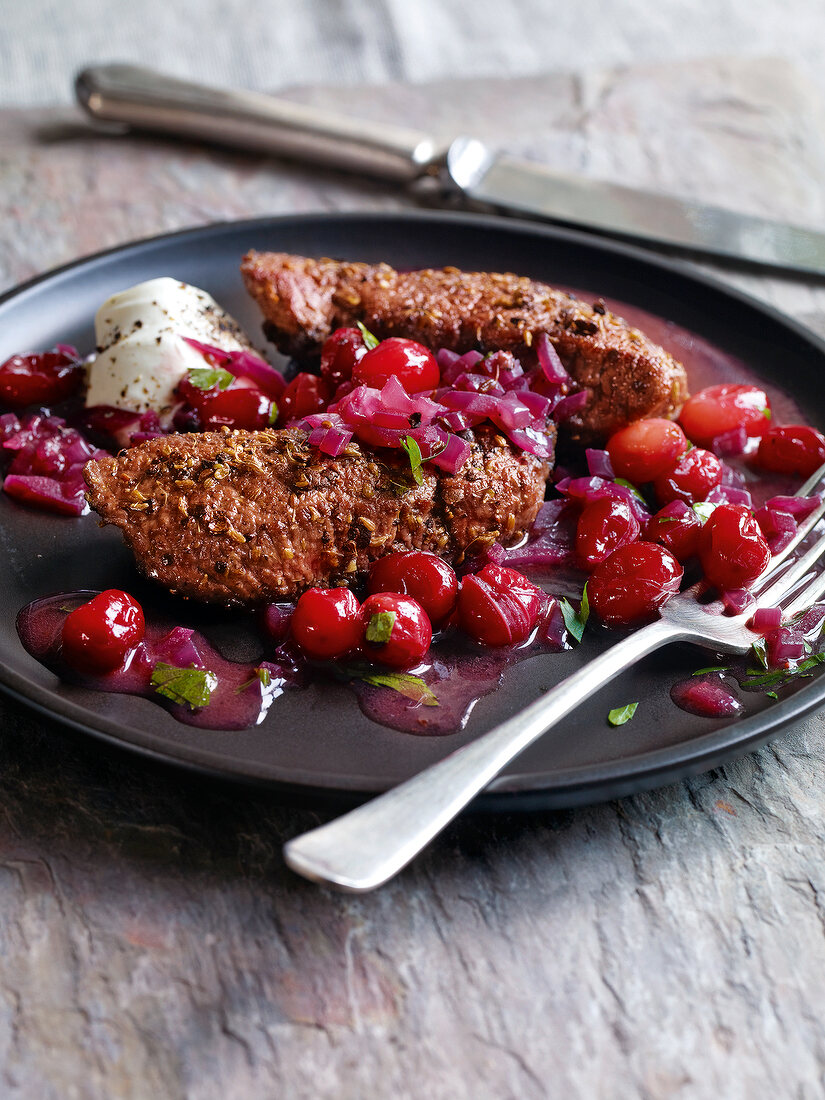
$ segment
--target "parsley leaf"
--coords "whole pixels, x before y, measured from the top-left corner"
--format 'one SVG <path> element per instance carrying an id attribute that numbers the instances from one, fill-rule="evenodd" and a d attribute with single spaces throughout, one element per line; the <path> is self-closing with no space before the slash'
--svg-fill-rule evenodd
<path id="1" fill-rule="evenodd" d="M 767 406 L 762 409 L 763 416 L 767 419 L 772 419 L 772 410 Z"/>
<path id="2" fill-rule="evenodd" d="M 268 669 L 261 667 L 255 668 L 255 675 L 240 685 L 235 689 L 235 693 L 239 694 L 247 689 L 253 684 L 258 683 L 264 688 L 270 687 L 271 683 L 271 675 Z"/>
<path id="3" fill-rule="evenodd" d="M 357 675 L 357 678 L 372 686 L 386 687 L 396 691 L 414 702 L 429 706 L 439 706 L 440 704 L 436 696 L 422 678 L 413 675 L 401 673 L 364 673 Z"/>
<path id="4" fill-rule="evenodd" d="M 217 687 L 218 677 L 210 671 L 191 666 L 186 669 L 159 661 L 155 664 L 151 677 L 151 684 L 157 693 L 180 705 L 188 705 L 192 710 L 209 705 L 212 691 Z"/>
<path id="5" fill-rule="evenodd" d="M 565 597 L 560 598 L 559 603 L 567 631 L 577 642 L 581 642 L 585 626 L 589 616 L 589 603 L 587 595 L 587 586 L 585 585 L 579 610 L 577 613 Z"/>
<path id="6" fill-rule="evenodd" d="M 692 673 L 694 677 L 710 673 L 720 672 L 725 672 L 729 670 L 729 666 L 710 666 L 708 667 L 701 668 Z"/>
<path id="7" fill-rule="evenodd" d="M 269 426 L 273 426 L 277 420 L 279 412 L 277 404 L 273 401 L 271 403 L 269 415 L 268 420 Z"/>
<path id="8" fill-rule="evenodd" d="M 717 506 L 715 503 L 704 501 L 699 501 L 692 504 L 692 509 L 702 522 L 705 523 Z"/>
<path id="9" fill-rule="evenodd" d="M 356 325 L 361 333 L 365 346 L 370 350 L 377 346 L 380 342 L 378 338 L 371 332 L 366 327 L 361 321 L 356 321 Z"/>
<path id="10" fill-rule="evenodd" d="M 396 611 L 383 611 L 372 615 L 366 630 L 365 638 L 368 642 L 380 644 L 384 644 L 390 641 L 396 618 Z"/>
<path id="11" fill-rule="evenodd" d="M 615 484 L 622 486 L 628 489 L 637 500 L 643 504 L 646 504 L 645 499 L 635 485 L 628 480 L 623 478 L 617 477 L 613 479 Z"/>
<path id="12" fill-rule="evenodd" d="M 401 447 L 407 454 L 409 458 L 412 474 L 416 484 L 421 485 L 423 481 L 423 476 L 421 471 L 422 459 L 422 454 L 418 442 L 411 436 L 405 436 L 401 442 Z"/>
<path id="13" fill-rule="evenodd" d="M 210 390 L 217 385 L 220 390 L 226 390 L 234 380 L 234 376 L 230 372 L 218 367 L 196 367 L 188 370 L 188 380 L 192 385 L 201 390 Z"/>
<path id="14" fill-rule="evenodd" d="M 618 707 L 610 710 L 607 717 L 610 725 L 616 727 L 624 725 L 632 719 L 638 707 L 638 702 L 633 702 L 622 707 Z"/>
<path id="15" fill-rule="evenodd" d="M 766 643 L 764 636 L 753 642 L 751 648 L 758 662 L 764 669 L 768 669 Z"/>

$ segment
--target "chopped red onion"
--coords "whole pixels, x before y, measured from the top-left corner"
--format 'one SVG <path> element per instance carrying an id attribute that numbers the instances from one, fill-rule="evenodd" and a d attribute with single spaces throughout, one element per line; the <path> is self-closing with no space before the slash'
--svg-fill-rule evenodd
<path id="1" fill-rule="evenodd" d="M 795 496 L 777 496 L 770 498 L 764 506 L 772 512 L 782 512 L 792 515 L 799 521 L 806 517 L 822 502 L 821 494 L 813 494 L 807 497 Z"/>
<path id="2" fill-rule="evenodd" d="M 725 503 L 735 505 L 741 505 L 751 509 L 753 504 L 751 495 L 748 490 L 732 485 L 719 485 L 710 490 L 706 498 L 707 503 Z"/>
<path id="3" fill-rule="evenodd" d="M 338 428 L 319 426 L 311 430 L 308 439 L 310 445 L 317 447 L 319 451 L 332 457 L 337 457 L 352 440 L 353 432 L 348 429 L 343 430 Z"/>
<path id="4" fill-rule="evenodd" d="M 553 409 L 553 417 L 556 422 L 563 422 L 582 409 L 586 406 L 590 395 L 588 390 L 582 390 L 564 397 L 559 400 Z"/>
<path id="5" fill-rule="evenodd" d="M 742 705 L 726 687 L 708 680 L 694 680 L 678 686 L 681 690 L 676 694 L 676 700 L 679 704 L 704 717 L 718 718 L 730 716 L 742 710 Z"/>
<path id="6" fill-rule="evenodd" d="M 749 590 L 744 588 L 725 590 L 722 594 L 722 602 L 725 610 L 734 615 L 741 614 L 755 603 L 755 598 Z"/>
<path id="7" fill-rule="evenodd" d="M 454 366 L 456 362 L 461 358 L 458 353 L 446 348 L 441 348 L 436 353 L 436 359 L 438 364 L 442 371 L 444 371 Z"/>
<path id="8" fill-rule="evenodd" d="M 226 351 L 220 348 L 203 343 L 193 338 L 184 336 L 183 340 L 188 344 L 215 361 L 216 365 L 226 370 L 238 378 L 248 378 L 269 397 L 277 401 L 286 387 L 286 381 L 280 372 L 258 355 L 248 350 Z"/>
<path id="9" fill-rule="evenodd" d="M 261 612 L 260 621 L 262 630 L 266 637 L 277 645 L 286 639 L 292 614 L 294 609 L 294 603 L 274 603 L 266 606 Z"/>
<path id="10" fill-rule="evenodd" d="M 772 631 L 765 636 L 766 644 L 766 657 L 769 668 L 787 668 L 791 662 L 802 658 L 806 652 L 805 639 L 798 630 L 788 627 L 780 627 L 779 629 Z"/>
<path id="11" fill-rule="evenodd" d="M 155 644 L 153 648 L 157 659 L 180 668 L 187 668 L 193 666 L 203 669 L 205 665 L 202 657 L 193 639 L 195 634 L 193 629 L 177 626 Z"/>
<path id="12" fill-rule="evenodd" d="M 590 474 L 610 480 L 614 479 L 616 475 L 613 469 L 609 453 L 605 450 L 589 448 L 585 450 L 585 457 Z"/>
<path id="13" fill-rule="evenodd" d="M 781 626 L 782 614 L 780 607 L 764 607 L 757 609 L 748 625 L 753 631 L 764 634 L 777 629 Z"/>
<path id="14" fill-rule="evenodd" d="M 773 554 L 779 553 L 783 549 L 792 541 L 797 529 L 797 521 L 793 516 L 786 512 L 774 510 L 764 505 L 756 512 L 755 516 Z"/>
<path id="15" fill-rule="evenodd" d="M 571 381 L 570 375 L 565 368 L 555 348 L 546 333 L 541 333 L 536 342 L 536 351 L 539 364 L 547 380 L 552 383 L 564 384 Z"/>
<path id="16" fill-rule="evenodd" d="M 578 509 L 567 500 L 556 500 L 544 503 L 531 529 L 529 539 L 520 546 L 502 551 L 505 564 L 515 567 L 537 566 L 542 567 L 573 563 Z"/>
<path id="17" fill-rule="evenodd" d="M 77 516 L 83 515 L 88 509 L 84 496 L 85 484 L 76 484 L 46 476 L 32 475 L 9 474 L 3 483 L 3 489 L 11 497 L 42 510 L 52 511 L 61 514 Z"/>
<path id="18" fill-rule="evenodd" d="M 741 425 L 721 434 L 713 439 L 710 449 L 721 458 L 737 456 L 743 453 L 747 444 L 748 436 L 745 426 Z"/>

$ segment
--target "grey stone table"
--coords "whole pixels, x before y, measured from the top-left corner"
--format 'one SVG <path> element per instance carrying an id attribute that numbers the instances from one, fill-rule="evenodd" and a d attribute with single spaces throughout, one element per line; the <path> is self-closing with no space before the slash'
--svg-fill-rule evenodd
<path id="1" fill-rule="evenodd" d="M 821 713 L 812 716 L 761 751 L 710 774 L 651 793 L 573 813 L 463 817 L 401 877 L 378 893 L 355 899 L 320 890 L 289 874 L 280 859 L 281 842 L 320 819 L 311 808 L 280 805 L 266 794 L 203 782 L 99 747 L 4 699 L 0 704 L 0 1096 L 18 1098 L 362 1098 L 729 1098 L 822 1096 L 825 1059 L 825 747 Z M 357 113 L 467 128 L 563 166 L 728 202 L 742 208 L 825 226 L 825 125 L 816 94 L 786 65 L 721 62 L 568 77 L 340 92 L 334 102 Z M 257 213 L 401 206 L 407 201 L 380 186 L 243 157 L 144 140 L 114 141 L 87 134 L 69 114 L 43 110 L 0 113 L 0 282 L 6 286 L 82 253 L 164 229 Z M 730 279 L 825 330 L 825 293 L 810 284 L 727 274 Z M 304 91 L 299 98 L 330 101 L 330 93 Z"/>

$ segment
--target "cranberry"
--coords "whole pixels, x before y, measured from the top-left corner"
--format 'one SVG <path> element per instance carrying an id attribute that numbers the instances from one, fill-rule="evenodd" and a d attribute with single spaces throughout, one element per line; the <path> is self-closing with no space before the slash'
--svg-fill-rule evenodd
<path id="1" fill-rule="evenodd" d="M 62 351 L 53 351 L 39 354 L 13 356 L 0 366 L 0 403 L 16 408 L 32 404 L 53 404 L 66 399 L 78 389 L 84 378 L 84 368 L 77 359 Z"/>
<path id="2" fill-rule="evenodd" d="M 637 542 L 618 549 L 596 567 L 588 581 L 587 592 L 590 606 L 604 623 L 611 626 L 631 625 L 649 617 L 679 590 L 683 571 L 675 557 L 663 547 L 647 542 Z"/>
<path id="3" fill-rule="evenodd" d="M 62 654 L 68 665 L 83 673 L 102 674 L 121 668 L 128 653 L 142 641 L 145 629 L 144 615 L 140 605 L 124 591 L 111 589 L 103 592 L 69 614 L 64 622 L 62 630 Z"/>
<path id="4" fill-rule="evenodd" d="M 327 380 L 333 389 L 342 383 L 351 379 L 355 367 L 368 351 L 361 333 L 357 328 L 338 328 L 328 337 L 323 346 L 321 354 L 320 369 L 321 376 Z"/>
<path id="5" fill-rule="evenodd" d="M 193 423 L 201 430 L 219 430 L 223 425 L 232 429 L 259 430 L 270 425 L 273 406 L 270 398 L 255 387 L 248 384 L 233 383 L 225 389 L 221 389 L 216 385 L 204 391 L 194 385 L 185 377 L 177 386 L 177 394 L 191 407 L 197 418 L 186 418 L 185 411 L 174 419 L 176 428 L 185 430 L 187 423 Z"/>
<path id="6" fill-rule="evenodd" d="M 754 582 L 766 568 L 771 558 L 771 551 L 755 518 L 748 508 L 738 505 L 723 504 L 715 508 L 703 527 L 699 544 L 699 555 L 703 570 L 708 581 L 721 590 L 745 588 Z"/>
<path id="7" fill-rule="evenodd" d="M 704 500 L 712 489 L 721 482 L 723 469 L 720 460 L 710 451 L 694 447 L 681 457 L 674 467 L 654 479 L 654 488 L 658 501 L 662 505 L 678 499 L 691 503 Z"/>
<path id="8" fill-rule="evenodd" d="M 635 541 L 640 535 L 640 524 L 628 503 L 621 498 L 603 497 L 592 502 L 585 507 L 578 520 L 576 539 L 576 552 L 580 559 L 587 565 L 592 567 L 607 557 L 617 548 Z"/>
<path id="9" fill-rule="evenodd" d="M 813 428 L 805 425 L 790 425 L 769 428 L 762 436 L 755 459 L 756 464 L 764 469 L 785 474 L 808 477 L 825 462 L 825 436 Z"/>
<path id="10" fill-rule="evenodd" d="M 343 588 L 322 589 L 312 588 L 303 593 L 297 602 L 290 621 L 290 629 L 294 640 L 309 657 L 322 660 L 342 657 L 356 650 L 362 641 L 363 629 L 359 616 L 359 602 L 350 590 Z"/>
<path id="11" fill-rule="evenodd" d="M 279 403 L 278 425 L 282 425 L 290 420 L 297 419 L 323 411 L 326 407 L 332 395 L 332 388 L 328 380 L 307 372 L 301 372 L 293 378 L 284 391 Z"/>
<path id="12" fill-rule="evenodd" d="M 387 593 L 376 593 L 367 597 L 361 608 L 361 617 L 364 636 L 362 651 L 371 660 L 397 668 L 409 668 L 418 664 L 427 653 L 432 639 L 432 627 L 426 612 L 416 600 L 407 595 Z"/>
<path id="13" fill-rule="evenodd" d="M 373 563 L 370 568 L 368 580 L 369 593 L 388 592 L 410 595 L 421 604 L 434 627 L 442 624 L 450 615 L 455 608 L 458 590 L 458 582 L 455 572 L 449 564 L 435 554 L 424 551 L 409 551 L 389 554 Z"/>
<path id="14" fill-rule="evenodd" d="M 644 537 L 646 541 L 658 543 L 670 551 L 679 562 L 683 563 L 698 553 L 699 539 L 703 524 L 694 510 L 681 500 L 671 502 L 654 515 L 647 524 Z"/>
<path id="15" fill-rule="evenodd" d="M 543 601 L 540 589 L 515 570 L 489 563 L 479 573 L 464 577 L 459 594 L 457 610 L 458 623 L 465 632 L 478 641 L 491 646 L 515 644 L 526 640 L 538 621 Z"/>
<path id="16" fill-rule="evenodd" d="M 706 388 L 689 398 L 683 407 L 679 420 L 688 438 L 702 447 L 709 447 L 715 438 L 742 426 L 749 436 L 760 436 L 769 424 L 770 404 L 767 394 L 763 389 L 753 385 L 724 383 Z"/>
<path id="17" fill-rule="evenodd" d="M 613 469 L 616 475 L 635 484 L 645 483 L 670 470 L 687 448 L 687 440 L 681 428 L 670 420 L 659 418 L 651 418 L 636 421 L 615 433 L 609 440 L 607 447 Z"/>
<path id="18" fill-rule="evenodd" d="M 362 357 L 354 367 L 352 377 L 355 382 L 380 389 L 393 376 L 397 377 L 408 394 L 433 390 L 440 382 L 440 372 L 435 357 L 426 347 L 414 341 L 397 336 L 382 341 Z"/>

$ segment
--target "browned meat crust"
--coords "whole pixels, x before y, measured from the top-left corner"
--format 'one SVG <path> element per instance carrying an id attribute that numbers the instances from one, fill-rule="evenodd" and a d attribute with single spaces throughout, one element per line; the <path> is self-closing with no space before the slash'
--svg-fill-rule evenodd
<path id="1" fill-rule="evenodd" d="M 424 467 L 422 485 L 416 485 L 401 463 L 385 463 L 353 442 L 337 459 L 325 456 L 307 445 L 307 434 L 299 430 L 174 435 L 150 440 L 112 457 L 86 465 L 87 500 L 106 522 L 120 527 L 142 571 L 177 594 L 223 605 L 251 605 L 293 596 L 310 586 L 349 583 L 375 559 L 393 550 L 423 548 L 457 560 L 497 539 L 512 544 L 532 523 L 543 499 L 548 464 L 513 449 L 493 431 L 479 431 L 469 461 L 458 475 L 448 476 Z"/>
<path id="2" fill-rule="evenodd" d="M 324 339 L 336 327 L 360 321 L 382 338 L 392 335 L 415 338 L 432 347 L 458 351 L 506 349 L 524 355 L 540 333 L 547 333 L 574 380 L 593 394 L 586 408 L 566 423 L 565 432 L 574 442 L 598 442 L 637 418 L 675 415 L 688 395 L 685 368 L 660 347 L 599 304 L 592 307 L 550 286 L 511 274 L 467 273 L 451 268 L 402 273 L 385 264 L 372 265 L 252 251 L 244 258 L 241 268 L 246 287 L 264 312 L 266 333 L 284 353 L 303 358 L 317 353 Z"/>

